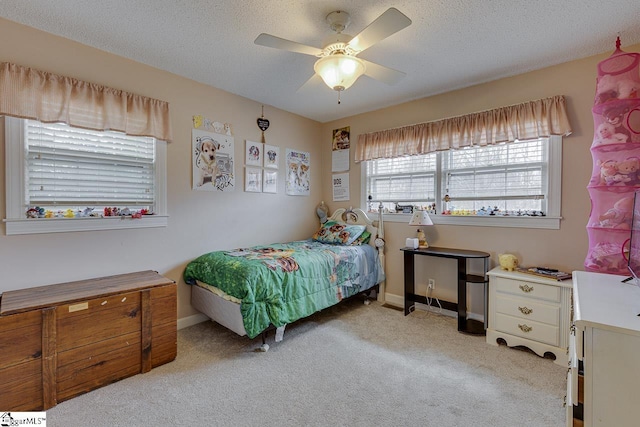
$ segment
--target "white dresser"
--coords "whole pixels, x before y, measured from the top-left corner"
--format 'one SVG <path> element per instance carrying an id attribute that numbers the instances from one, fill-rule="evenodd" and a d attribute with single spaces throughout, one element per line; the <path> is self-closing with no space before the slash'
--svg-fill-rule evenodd
<path id="1" fill-rule="evenodd" d="M 637 409 L 640 405 L 640 316 L 640 287 L 627 283 L 622 283 L 624 276 L 585 272 L 573 272 L 574 303 L 573 323 L 569 356 L 569 369 L 567 385 L 567 426 L 582 425 L 589 427 L 635 427 L 640 425 L 640 416 Z M 584 379 L 584 391 L 578 387 L 578 377 L 579 361 L 583 365 Z M 578 410 L 578 396 L 584 394 L 582 410 Z M 584 424 L 579 421 L 574 421 L 574 411 L 579 419 L 582 412 Z"/>
<path id="2" fill-rule="evenodd" d="M 555 355 L 555 363 L 566 366 L 570 329 L 572 280 L 558 281 L 523 273 L 505 271 L 497 267 L 489 272 L 488 327 L 486 333 L 486 342 L 498 346 L 498 339 L 503 339 L 508 346 L 525 346 L 542 356 L 549 352 Z"/>

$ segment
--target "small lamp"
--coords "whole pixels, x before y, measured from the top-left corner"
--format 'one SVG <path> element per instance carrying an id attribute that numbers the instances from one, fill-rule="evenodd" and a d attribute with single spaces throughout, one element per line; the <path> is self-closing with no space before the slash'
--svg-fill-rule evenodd
<path id="1" fill-rule="evenodd" d="M 433 224 L 427 212 L 423 210 L 415 210 L 409 223 L 409 225 L 416 226 L 429 226 Z M 419 248 L 424 249 L 429 247 L 423 230 L 419 228 L 417 231 L 417 237 L 419 241 Z"/>

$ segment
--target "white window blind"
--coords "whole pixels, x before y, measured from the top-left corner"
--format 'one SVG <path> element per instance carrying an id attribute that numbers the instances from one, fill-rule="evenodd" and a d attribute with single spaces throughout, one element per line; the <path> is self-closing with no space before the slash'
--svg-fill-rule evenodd
<path id="1" fill-rule="evenodd" d="M 435 210 L 432 219 L 435 223 L 546 228 L 558 228 L 560 219 L 562 148 L 562 138 L 556 135 L 546 138 L 434 152 L 427 154 L 384 159 L 368 160 L 363 170 L 363 205 L 374 210 L 381 201 L 387 213 L 404 212 L 405 205 L 412 205 L 421 209 Z M 500 211 L 488 222 L 490 212 L 496 208 Z M 404 223 L 405 218 L 394 219 L 393 215 L 387 219 Z"/>
<path id="2" fill-rule="evenodd" d="M 546 177 L 547 154 L 545 141 L 541 139 L 481 147 L 470 147 L 457 150 L 450 150 L 442 154 L 443 193 L 450 197 L 452 208 L 469 210 L 496 207 L 503 211 L 545 211 Z"/>
<path id="3" fill-rule="evenodd" d="M 403 204 L 418 204 L 422 202 L 433 201 L 435 197 L 436 171 L 436 152 L 425 155 L 409 156 L 390 159 L 381 159 L 367 162 L 368 192 L 374 200 L 388 204 L 392 202 Z"/>
<path id="4" fill-rule="evenodd" d="M 26 180 L 25 207 L 37 205 L 42 207 L 59 206 L 80 208 L 87 207 L 95 207 L 100 209 L 105 206 L 140 208 L 148 208 L 154 205 L 155 138 L 130 136 L 119 132 L 86 130 L 59 123 L 43 123 L 31 120 L 25 120 Z"/>

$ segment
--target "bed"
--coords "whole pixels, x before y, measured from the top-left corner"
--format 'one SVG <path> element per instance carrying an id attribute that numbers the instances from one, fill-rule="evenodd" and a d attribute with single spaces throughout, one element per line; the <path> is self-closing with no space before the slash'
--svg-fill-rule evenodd
<path id="1" fill-rule="evenodd" d="M 266 332 L 275 329 L 276 342 L 281 340 L 286 325 L 329 307 L 358 294 L 376 292 L 380 300 L 384 294 L 384 234 L 381 213 L 377 221 L 372 221 L 363 210 L 340 208 L 327 218 L 312 238 L 304 240 L 205 253 L 188 263 L 184 272 L 185 283 L 192 285 L 191 300 L 192 306 L 221 325 L 242 336 L 253 338 L 262 335 L 262 351 L 269 348 L 265 341 Z"/>

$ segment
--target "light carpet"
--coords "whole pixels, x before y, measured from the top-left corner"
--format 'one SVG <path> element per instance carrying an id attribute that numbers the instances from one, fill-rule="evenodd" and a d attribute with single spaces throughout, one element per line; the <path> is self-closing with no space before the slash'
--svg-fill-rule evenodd
<path id="1" fill-rule="evenodd" d="M 405 317 L 401 311 L 387 308 L 376 302 L 366 306 L 354 298 L 287 327 L 284 341 L 276 343 L 270 338 L 271 349 L 265 353 L 255 351 L 262 342 L 241 337 L 210 321 L 180 330 L 178 334 L 178 356 L 173 362 L 61 403 L 47 411 L 47 425 L 51 427 L 102 426 L 449 426 L 561 427 L 565 422 L 563 402 L 566 386 L 566 369 L 530 352 L 487 344 L 484 337 L 457 333 L 456 319 L 431 312 L 417 311 Z"/>

